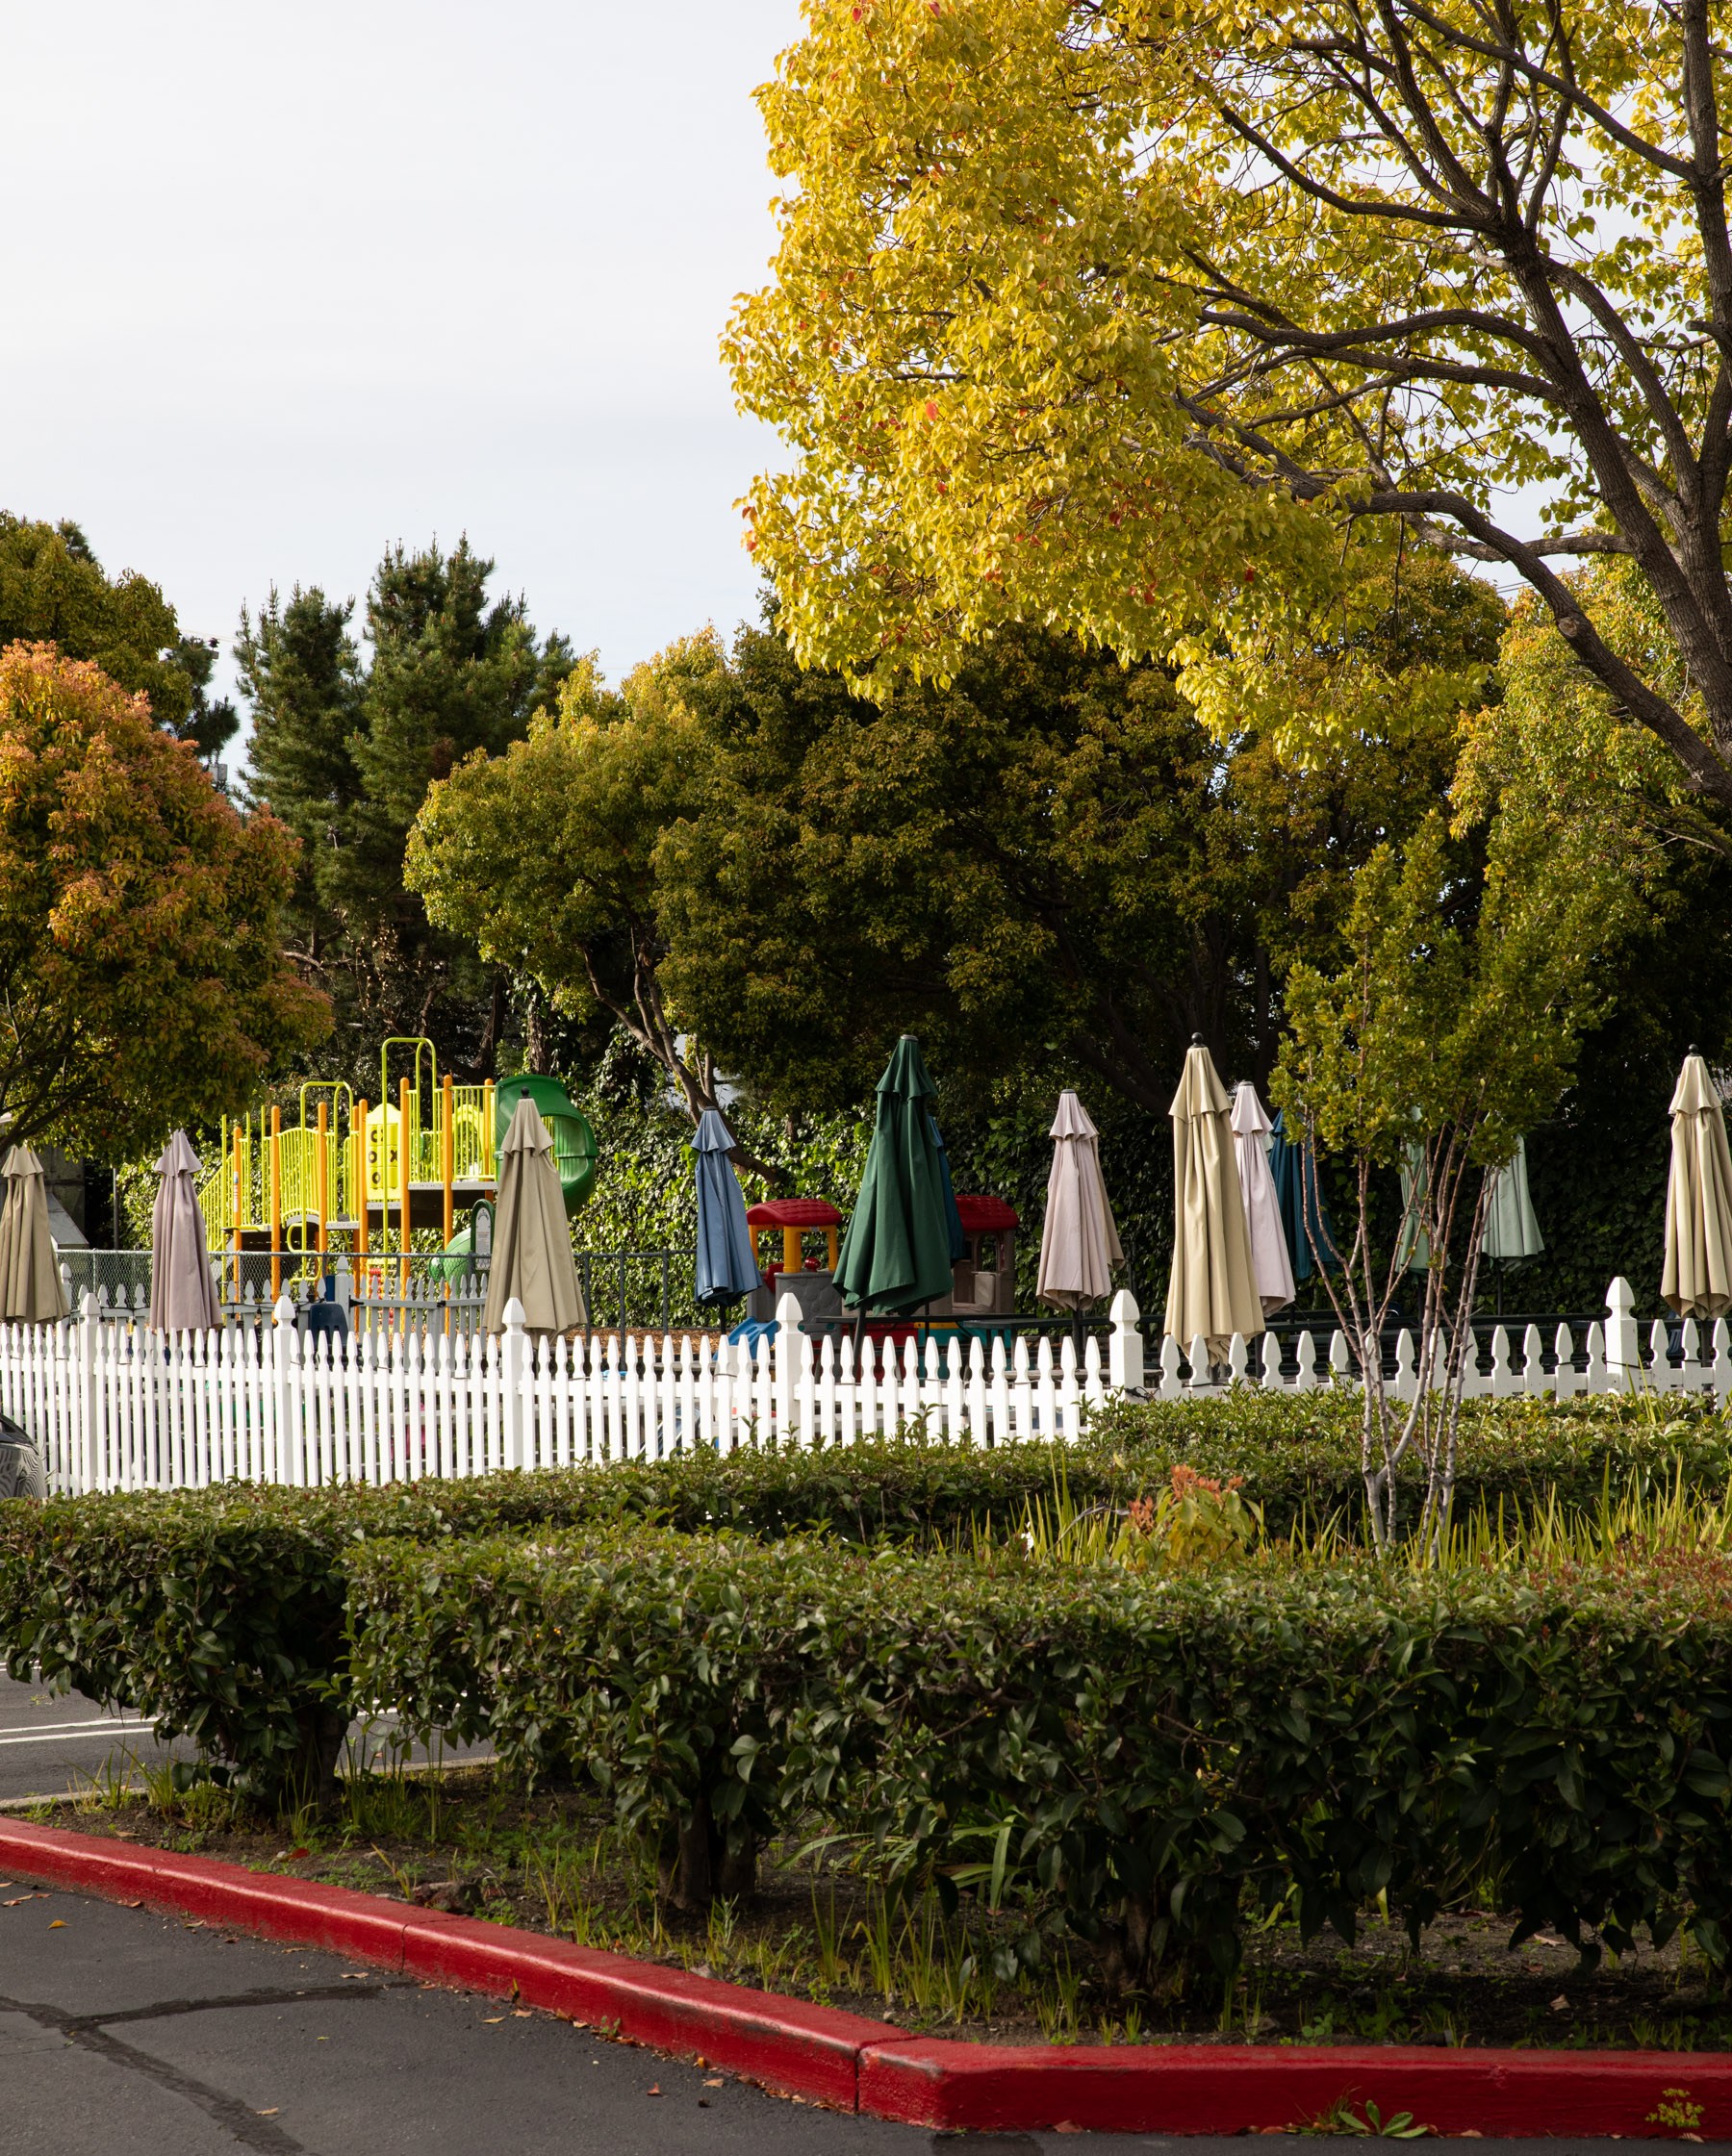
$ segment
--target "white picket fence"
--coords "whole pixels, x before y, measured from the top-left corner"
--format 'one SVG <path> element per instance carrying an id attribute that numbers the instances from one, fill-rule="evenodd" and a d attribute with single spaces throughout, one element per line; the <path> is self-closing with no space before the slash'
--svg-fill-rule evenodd
<path id="1" fill-rule="evenodd" d="M 856 1369 L 852 1340 L 806 1336 L 793 1297 L 783 1298 L 777 1324 L 751 1347 L 709 1336 L 606 1332 L 564 1341 L 526 1335 L 515 1302 L 500 1336 L 426 1327 L 364 1331 L 345 1342 L 300 1333 L 293 1303 L 282 1298 L 269 1325 L 232 1325 L 217 1333 L 152 1334 L 137 1312 L 84 1296 L 78 1318 L 54 1326 L 0 1326 L 0 1407 L 33 1433 L 57 1491 L 203 1486 L 231 1479 L 299 1486 L 477 1475 L 505 1468 L 595 1464 L 778 1443 L 841 1446 L 913 1426 L 953 1443 L 985 1446 L 1077 1435 L 1090 1408 L 1116 1394 L 1175 1400 L 1242 1383 L 1298 1391 L 1352 1382 L 1346 1339 L 1335 1332 L 1321 1357 L 1312 1333 L 1299 1335 L 1294 1368 L 1285 1372 L 1276 1336 L 1233 1340 L 1227 1367 L 1210 1370 L 1201 1340 L 1185 1357 L 1169 1336 L 1149 1368 L 1136 1303 L 1122 1290 L 1112 1304 L 1105 1372 L 1097 1336 L 1088 1337 L 1080 1365 L 1072 1339 L 986 1343 L 939 1339 L 865 1345 Z M 1732 1335 L 1719 1320 L 1705 1343 L 1693 1323 L 1683 1326 L 1675 1362 L 1667 1327 L 1654 1324 L 1643 1355 L 1627 1281 L 1609 1290 L 1607 1320 L 1589 1327 L 1580 1358 L 1568 1327 L 1556 1333 L 1551 1370 L 1538 1330 L 1529 1326 L 1516 1353 L 1503 1327 L 1492 1328 L 1466 1383 L 1476 1395 L 1575 1394 L 1645 1387 L 1732 1393 Z M 1412 1399 L 1417 1382 L 1412 1337 L 1396 1340 L 1394 1389 Z"/>

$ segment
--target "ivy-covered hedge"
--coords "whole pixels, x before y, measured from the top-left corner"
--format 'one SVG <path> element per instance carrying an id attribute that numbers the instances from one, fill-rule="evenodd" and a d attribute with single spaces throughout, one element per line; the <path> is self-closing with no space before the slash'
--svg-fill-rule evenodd
<path id="1" fill-rule="evenodd" d="M 1276 1539 L 1301 1521 L 1355 1524 L 1361 1508 L 1354 1402 L 1328 1393 L 1273 1398 L 1248 1393 L 1221 1400 L 1108 1408 L 1080 1445 L 981 1453 L 930 1443 L 887 1443 L 847 1452 L 746 1454 L 368 1490 L 286 1491 L 243 1487 L 0 1504 L 0 1646 L 15 1671 L 66 1679 L 90 1697 L 154 1717 L 166 1735 L 191 1737 L 212 1763 L 242 1774 L 268 1795 L 290 1785 L 327 1789 L 353 1695 L 343 1631 L 355 1551 L 382 1538 L 428 1543 L 629 1521 L 768 1541 L 815 1533 L 841 1542 L 968 1548 L 984 1521 L 1003 1538 L 1063 1475 L 1074 1505 L 1122 1507 L 1164 1484 L 1177 1459 L 1211 1476 L 1240 1476 Z M 1458 1503 L 1523 1511 L 1554 1495 L 1563 1509 L 1592 1509 L 1602 1492 L 1683 1477 L 1719 1498 L 1732 1476 L 1732 1445 L 1722 1419 L 1696 1404 L 1602 1401 L 1553 1408 L 1520 1403 L 1469 1408 L 1465 1421 Z"/>
<path id="2" fill-rule="evenodd" d="M 1415 1932 L 1464 1882 L 1490 1873 L 1526 1933 L 1544 1924 L 1624 1948 L 1640 1926 L 1663 1941 L 1683 1915 L 1712 1960 L 1727 1958 L 1732 1808 L 1732 1563 L 1718 1558 L 1586 1575 L 1427 1574 L 1364 1560 L 1325 1566 L 1276 1559 L 1199 1572 L 1057 1571 L 1003 1554 L 992 1560 L 793 1539 L 777 1544 L 620 1527 L 589 1534 L 367 1548 L 350 1570 L 356 1678 L 421 1728 L 492 1738 L 505 1760 L 535 1774 L 573 1767 L 612 1791 L 620 1814 L 660 1834 L 667 1883 L 688 1903 L 748 1876 L 755 1839 L 779 1828 L 855 1835 L 940 1883 L 1038 1888 L 1116 1975 L 1136 1976 L 1166 1955 L 1232 1966 L 1242 1921 L 1291 1897 L 1307 1933 L 1329 1921 L 1351 1940 L 1357 1913 L 1380 1890 Z"/>

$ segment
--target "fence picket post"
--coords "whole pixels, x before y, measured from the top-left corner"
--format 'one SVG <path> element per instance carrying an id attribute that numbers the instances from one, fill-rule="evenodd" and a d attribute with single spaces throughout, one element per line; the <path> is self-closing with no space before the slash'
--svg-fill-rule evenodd
<path id="1" fill-rule="evenodd" d="M 1603 1330 L 1604 1355 L 1608 1382 L 1613 1389 L 1634 1388 L 1641 1381 L 1642 1365 L 1637 1325 L 1634 1315 L 1634 1293 L 1628 1279 L 1617 1275 L 1608 1286 L 1606 1304 L 1608 1315 Z"/>
<path id="2" fill-rule="evenodd" d="M 81 1492 L 89 1493 L 100 1488 L 104 1448 L 100 1418 L 101 1395 L 96 1372 L 100 1323 L 95 1297 L 88 1286 L 81 1295 L 78 1332 L 78 1360 L 80 1408 Z"/>
<path id="3" fill-rule="evenodd" d="M 1122 1288 L 1114 1295 L 1110 1307 L 1110 1327 L 1108 1356 L 1108 1381 L 1115 1393 L 1143 1392 L 1145 1385 L 1145 1349 L 1139 1323 L 1140 1307 L 1129 1289 Z"/>
<path id="4" fill-rule="evenodd" d="M 304 1486 L 306 1478 L 296 1374 L 298 1341 L 293 1303 L 285 1293 L 273 1307 L 272 1362 L 278 1480 L 292 1486 Z"/>
<path id="5" fill-rule="evenodd" d="M 504 1313 L 504 1332 L 498 1343 L 502 1351 L 501 1396 L 502 1467 L 521 1470 L 525 1464 L 523 1381 L 525 1365 L 526 1335 L 524 1331 L 525 1309 L 520 1300 L 514 1296 L 507 1303 Z"/>

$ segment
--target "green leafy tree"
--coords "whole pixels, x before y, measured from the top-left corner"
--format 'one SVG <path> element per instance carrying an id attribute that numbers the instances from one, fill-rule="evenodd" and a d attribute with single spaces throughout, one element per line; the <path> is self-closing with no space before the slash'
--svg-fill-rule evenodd
<path id="1" fill-rule="evenodd" d="M 364 667 L 351 629 L 353 606 L 297 587 L 285 605 L 274 594 L 255 623 L 244 619 L 238 647 L 242 679 L 254 710 L 253 792 L 304 839 L 304 868 L 295 898 L 297 955 L 338 1002 L 341 1058 L 361 1078 L 379 1039 L 390 1034 L 431 1034 L 446 1061 L 478 1072 L 491 1069 L 506 1006 L 506 977 L 477 960 L 470 944 L 436 927 L 404 879 L 405 844 L 430 786 L 474 752 L 497 755 L 526 732 L 533 712 L 551 704 L 573 661 L 563 637 L 539 641 L 520 596 L 488 597 L 494 566 L 461 541 L 452 551 L 391 549 L 375 573 L 365 610 L 371 663 Z"/>
<path id="2" fill-rule="evenodd" d="M 525 738 L 492 758 L 479 752 L 431 787 L 409 843 L 408 882 L 440 928 L 473 941 L 486 963 L 537 983 L 556 1009 L 570 1018 L 604 1012 L 673 1084 L 692 1122 L 717 1102 L 714 1063 L 683 1036 L 660 979 L 667 948 L 659 914 L 655 853 L 663 831 L 698 811 L 717 774 L 714 746 L 675 690 L 677 683 L 707 672 L 720 655 L 711 638 L 674 647 L 655 667 L 638 671 L 624 695 L 604 689 L 591 660 L 580 661 L 563 685 L 557 714 L 538 716 Z M 777 1170 L 744 1152 L 739 1162 L 774 1181 Z"/>
<path id="3" fill-rule="evenodd" d="M 728 652 L 713 634 L 685 641 L 608 693 L 585 668 L 568 682 L 560 712 L 498 758 L 474 758 L 430 791 L 410 848 L 409 879 L 441 927 L 473 938 L 487 962 L 536 980 L 563 1013 L 607 1012 L 660 1067 L 693 1117 L 715 1099 L 718 1068 L 783 1109 L 827 1112 L 867 1097 L 899 1032 L 919 1029 L 940 1073 L 980 1099 L 1000 1079 L 1085 1073 L 1144 1113 L 1165 1115 L 1184 1041 L 1200 1027 L 1235 1066 L 1265 1076 L 1277 1052 L 1281 977 L 1298 953 L 1333 954 L 1347 912 L 1352 866 L 1444 800 L 1456 731 L 1422 708 L 1396 743 L 1366 738 L 1294 771 L 1249 730 L 1223 748 L 1174 693 L 1169 675 L 1040 632 L 1005 632 L 948 685 L 900 683 L 869 700 L 839 673 L 800 668 L 778 634 L 751 629 Z M 1450 644 L 1486 677 L 1502 616 L 1496 597 L 1440 564 L 1426 565 L 1387 606 L 1379 632 L 1388 647 Z"/>
<path id="4" fill-rule="evenodd" d="M 191 748 L 164 732 L 144 696 L 129 696 L 89 662 L 66 660 L 46 645 L 14 644 L 0 654 L 0 1098 L 12 1141 L 40 1139 L 116 1162 L 161 1144 L 175 1124 L 212 1119 L 243 1105 L 274 1063 L 308 1049 L 329 1027 L 328 1006 L 293 974 L 278 947 L 280 896 L 293 875 L 294 838 L 268 815 L 242 819 L 213 787 Z"/>
<path id="5" fill-rule="evenodd" d="M 774 283 L 740 308 L 727 345 L 742 398 L 793 444 L 792 468 L 758 482 L 747 515 L 802 659 L 953 672 L 968 645 L 1004 621 L 1054 621 L 1124 652 L 1173 657 L 1206 716 L 1281 715 L 1289 669 L 1335 613 L 1341 533 L 1387 553 L 1401 533 L 1506 569 L 1527 585 L 1587 672 L 1671 754 L 1700 797 L 1732 805 L 1732 596 L 1723 568 L 1732 459 L 1732 226 L 1727 218 L 1726 58 L 1714 11 L 1696 1 L 1641 14 L 1584 2 L 1492 10 L 1465 0 L 871 0 L 814 10 L 761 97 L 783 192 Z M 1668 659 L 1644 668 L 1567 562 L 1609 554 L 1636 563 L 1650 586 Z M 1326 695 L 1301 700 L 1281 723 L 1350 732 L 1383 685 L 1348 645 Z"/>
<path id="6" fill-rule="evenodd" d="M 1386 1549 L 1396 1537 L 1397 1467 L 1414 1455 L 1427 1477 L 1422 1528 L 1434 1547 L 1447 1527 L 1454 1479 L 1456 1435 L 1484 1224 L 1496 1171 L 1510 1160 L 1521 1136 L 1554 1108 L 1571 1077 L 1582 1030 L 1596 1015 L 1600 969 L 1634 918 L 1628 880 L 1597 849 L 1593 833 L 1531 813 L 1517 800 L 1493 820 L 1483 884 L 1465 876 L 1440 814 L 1429 817 L 1404 848 L 1380 847 L 1356 875 L 1344 964 L 1331 972 L 1296 964 L 1287 982 L 1288 1027 L 1272 1091 L 1324 1155 L 1344 1155 L 1353 1177 L 1353 1230 L 1326 1281 L 1363 1382 L 1362 1466 L 1374 1535 Z M 1394 1398 L 1384 1376 L 1383 1338 L 1415 1236 L 1428 1256 L 1415 1344 L 1418 1383 L 1411 1403 Z M 1380 1246 L 1374 1233 L 1376 1178 L 1409 1163 L 1409 1197 L 1396 1238 Z"/>
<path id="7" fill-rule="evenodd" d="M 1131 667 L 1046 632 L 1004 630 L 944 684 L 890 683 L 870 700 L 835 672 L 802 672 L 779 636 L 751 631 L 679 688 L 713 749 L 713 773 L 654 852 L 666 994 L 723 1064 L 798 1106 L 828 1107 L 868 1092 L 899 1032 L 920 1030 L 939 1069 L 987 1081 L 1034 1068 L 1084 1074 L 1142 1110 L 1164 1117 L 1185 1043 L 1199 1029 L 1234 1067 L 1265 1078 L 1277 1053 L 1283 975 L 1298 953 L 1329 953 L 1345 916 L 1350 868 L 1442 800 L 1454 757 L 1454 720 L 1403 711 L 1397 739 L 1363 735 L 1296 770 L 1255 728 L 1215 739 L 1153 664 Z M 1487 680 L 1502 618 L 1495 596 L 1441 565 L 1429 565 L 1387 599 L 1377 632 L 1399 671 L 1402 647 L 1449 648 L 1468 679 Z"/>

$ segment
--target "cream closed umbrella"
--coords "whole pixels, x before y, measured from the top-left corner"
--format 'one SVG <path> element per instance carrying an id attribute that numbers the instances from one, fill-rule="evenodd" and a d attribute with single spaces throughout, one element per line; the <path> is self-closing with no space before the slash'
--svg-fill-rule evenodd
<path id="1" fill-rule="evenodd" d="M 0 1215 L 0 1320 L 43 1323 L 64 1318 L 70 1313 L 49 1228 L 45 1182 L 40 1160 L 29 1147 L 12 1147 L 0 1171 L 8 1188 Z"/>
<path id="2" fill-rule="evenodd" d="M 1175 1179 L 1175 1227 L 1173 1257 L 1164 1328 L 1187 1352 L 1194 1338 L 1202 1336 L 1211 1362 L 1226 1361 L 1233 1333 L 1252 1336 L 1261 1331 L 1262 1318 L 1230 1126 L 1230 1102 L 1200 1034 L 1186 1054 L 1184 1074 L 1170 1109 L 1173 1126 Z"/>
<path id="3" fill-rule="evenodd" d="M 1050 1135 L 1056 1143 L 1043 1227 L 1036 1288 L 1037 1299 L 1074 1312 L 1106 1297 L 1111 1290 L 1111 1266 L 1123 1262 L 1123 1255 L 1100 1168 L 1097 1130 L 1075 1091 L 1061 1091 Z"/>
<path id="4" fill-rule="evenodd" d="M 1732 1165 L 1719 1098 L 1702 1056 L 1693 1045 L 1684 1061 L 1670 1105 L 1672 1125 L 1671 1158 L 1667 1196 L 1663 1298 L 1682 1318 L 1713 1319 L 1732 1311 Z"/>
<path id="5" fill-rule="evenodd" d="M 194 1179 L 200 1163 L 184 1130 L 175 1130 L 155 1167 L 160 1182 L 152 1212 L 152 1262 L 149 1329 L 166 1332 L 216 1329 L 222 1322 L 212 1276 L 204 1222 L 197 1202 Z"/>
<path id="6" fill-rule="evenodd" d="M 1245 1080 L 1235 1091 L 1231 1121 L 1235 1154 L 1256 1284 L 1264 1318 L 1293 1300 L 1296 1292 L 1291 1260 L 1282 1221 L 1280 1205 L 1268 1159 L 1267 1146 L 1272 1125 L 1252 1081 Z"/>
<path id="7" fill-rule="evenodd" d="M 569 1333 L 587 1322 L 567 1225 L 563 1194 L 553 1157 L 553 1140 L 533 1102 L 522 1096 L 501 1147 L 491 1263 L 483 1321 L 488 1332 L 503 1332 L 505 1306 L 515 1296 L 522 1306 L 526 1332 Z"/>

